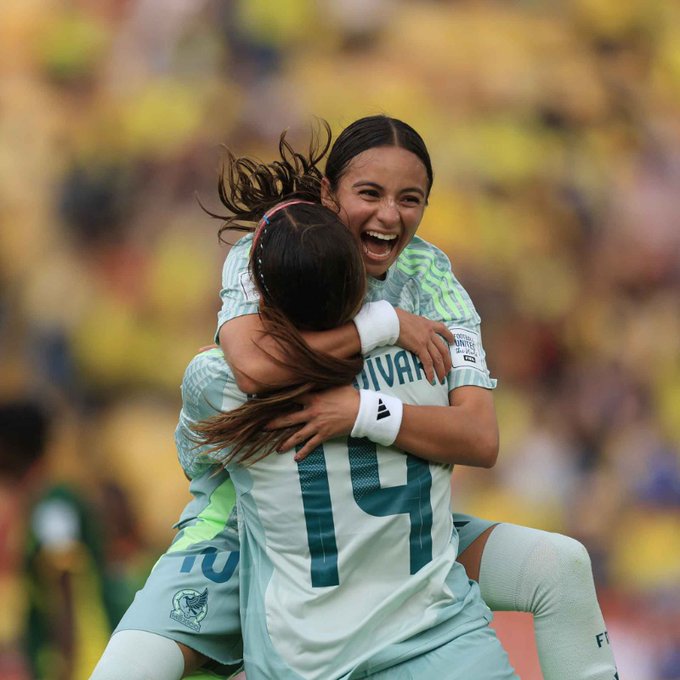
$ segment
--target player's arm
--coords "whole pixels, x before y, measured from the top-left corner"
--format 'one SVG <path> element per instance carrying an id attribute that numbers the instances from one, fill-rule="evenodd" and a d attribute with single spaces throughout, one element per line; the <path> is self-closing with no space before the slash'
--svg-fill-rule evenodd
<path id="1" fill-rule="evenodd" d="M 479 318 L 467 294 L 451 275 L 450 280 L 459 288 L 456 299 L 465 302 L 460 308 L 463 312 L 458 320 L 448 327 L 454 334 L 454 341 L 450 347 L 452 368 L 447 377 L 449 392 L 449 407 L 403 405 L 402 418 L 395 441 L 396 446 L 431 461 L 488 468 L 495 466 L 499 448 L 499 433 L 493 398 L 493 390 L 496 386 L 496 381 L 490 377 L 482 342 Z"/>
<path id="2" fill-rule="evenodd" d="M 300 425 L 299 431 L 284 443 L 284 450 L 304 443 L 297 455 L 301 459 L 326 439 L 349 434 L 358 437 L 366 437 L 379 444 L 392 445 L 434 462 L 484 467 L 493 467 L 498 456 L 498 428 L 492 394 L 497 382 L 490 377 L 485 358 L 479 324 L 473 323 L 470 327 L 458 326 L 452 327 L 455 338 L 450 348 L 452 369 L 447 377 L 450 406 L 406 405 L 392 395 L 364 389 L 340 388 L 312 395 L 306 398 L 300 411 L 277 419 L 270 425 L 277 428 Z"/>
<path id="3" fill-rule="evenodd" d="M 239 388 L 246 393 L 254 394 L 290 384 L 294 377 L 293 373 L 286 365 L 286 348 L 266 334 L 262 321 L 258 315 L 250 314 L 232 319 L 221 326 L 218 333 L 219 341 L 225 357 L 234 372 Z M 394 309 L 400 324 L 396 344 L 417 354 L 430 381 L 437 377 L 442 380 L 450 368 L 447 340 L 453 342 L 453 336 L 444 324 L 411 314 L 399 309 Z M 354 321 L 333 329 L 321 332 L 303 332 L 302 336 L 313 350 L 340 358 L 348 358 L 362 352 L 361 336 Z"/>
<path id="4" fill-rule="evenodd" d="M 432 461 L 489 468 L 496 464 L 499 446 L 499 433 L 493 398 L 496 381 L 490 377 L 486 363 L 479 324 L 474 324 L 470 327 L 451 326 L 456 341 L 450 347 L 452 368 L 447 378 L 449 391 L 449 407 L 403 405 L 401 422 L 392 426 L 399 429 L 394 442 L 398 447 Z M 370 419 L 367 423 L 370 436 L 371 426 Z"/>
<path id="5" fill-rule="evenodd" d="M 219 330 L 219 343 L 223 351 L 225 359 L 232 369 L 239 389 L 248 394 L 254 394 L 290 384 L 294 378 L 294 374 L 286 365 L 285 348 L 267 334 L 259 315 L 249 314 L 234 318 L 223 324 Z M 361 352 L 361 345 L 355 323 L 348 323 L 338 328 L 323 332 L 304 332 L 303 336 L 306 342 L 316 351 L 326 353 L 339 358 L 348 358 Z"/>
<path id="6" fill-rule="evenodd" d="M 499 444 L 498 426 L 493 400 L 493 391 L 497 382 L 490 377 L 481 335 L 480 318 L 469 295 L 453 274 L 449 258 L 439 248 L 419 239 L 414 239 L 413 245 L 405 250 L 399 265 L 411 268 L 420 283 L 420 301 L 419 312 L 431 318 L 438 318 L 445 322 L 455 338 L 450 348 L 452 368 L 447 377 L 449 390 L 449 409 L 432 406 L 414 406 L 404 405 L 402 422 L 395 442 L 397 446 L 433 461 L 488 467 L 492 467 L 497 459 Z"/>
<path id="7" fill-rule="evenodd" d="M 496 464 L 499 447 L 499 432 L 492 394 L 490 390 L 472 386 L 465 386 L 452 391 L 449 396 L 450 406 L 422 406 L 404 405 L 402 419 L 395 445 L 405 451 L 434 462 L 490 468 Z"/>
<path id="8" fill-rule="evenodd" d="M 246 235 L 233 246 L 225 262 L 222 279 L 222 308 L 218 316 L 218 330 L 216 337 L 233 372 L 239 388 L 245 393 L 254 394 L 289 384 L 295 376 L 285 365 L 285 348 L 265 334 L 263 324 L 259 316 L 259 297 L 248 271 L 248 261 L 251 237 Z M 447 327 L 438 320 L 433 321 L 401 310 L 391 310 L 397 321 L 396 330 L 383 321 L 385 312 L 365 307 L 354 321 L 328 331 L 303 333 L 303 337 L 314 350 L 330 354 L 339 358 L 348 358 L 366 350 L 367 344 L 373 342 L 373 346 L 394 342 L 418 356 L 429 379 L 444 377 L 450 368 L 448 347 L 443 338 L 450 342 L 453 338 Z"/>
<path id="9" fill-rule="evenodd" d="M 307 396 L 302 400 L 303 410 L 273 420 L 269 427 L 280 428 L 301 425 L 300 429 L 281 446 L 282 452 L 304 444 L 296 454 L 296 460 L 301 460 L 326 440 L 345 435 L 363 436 L 383 445 L 394 445 L 403 450 L 433 462 L 489 468 L 496 463 L 499 445 L 498 425 L 491 390 L 473 386 L 459 387 L 449 393 L 449 406 L 428 406 L 401 404 L 399 400 L 384 394 L 347 386 L 333 389 Z"/>

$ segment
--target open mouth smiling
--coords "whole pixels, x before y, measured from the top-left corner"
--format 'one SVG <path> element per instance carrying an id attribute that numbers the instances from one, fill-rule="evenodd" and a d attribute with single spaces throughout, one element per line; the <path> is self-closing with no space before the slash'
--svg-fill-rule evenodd
<path id="1" fill-rule="evenodd" d="M 398 241 L 398 234 L 387 234 L 370 230 L 361 233 L 361 240 L 364 254 L 370 259 L 378 261 L 383 261 L 389 259 Z"/>

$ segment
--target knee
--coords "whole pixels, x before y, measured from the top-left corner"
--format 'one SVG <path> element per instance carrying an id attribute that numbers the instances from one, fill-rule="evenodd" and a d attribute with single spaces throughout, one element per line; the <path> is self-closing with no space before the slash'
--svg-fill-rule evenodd
<path id="1" fill-rule="evenodd" d="M 560 576 L 564 579 L 580 581 L 584 579 L 589 580 L 592 578 L 592 567 L 589 553 L 583 544 L 575 539 L 561 534 L 551 533 L 547 535 L 556 554 L 556 561 L 559 566 Z"/>
<path id="2" fill-rule="evenodd" d="M 535 613 L 540 614 L 560 609 L 568 603 L 575 605 L 585 593 L 590 594 L 594 589 L 591 562 L 588 552 L 583 544 L 572 538 L 560 534 L 545 532 L 537 546 L 535 564 L 540 567 L 533 575 L 534 581 Z"/>

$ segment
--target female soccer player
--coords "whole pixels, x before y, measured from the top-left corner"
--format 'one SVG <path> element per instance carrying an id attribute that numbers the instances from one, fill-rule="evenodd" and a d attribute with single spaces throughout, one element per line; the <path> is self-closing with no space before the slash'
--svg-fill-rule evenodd
<path id="1" fill-rule="evenodd" d="M 232 622 L 223 619 L 223 603 L 233 601 L 233 530 L 214 498 L 224 487 L 224 474 L 215 474 L 214 460 L 226 467 L 235 485 L 239 518 L 241 623 L 243 627 L 245 671 L 248 679 L 418 678 L 423 677 L 490 680 L 516 678 L 505 653 L 488 623 L 491 614 L 456 558 L 450 503 L 450 465 L 432 464 L 392 446 L 399 433 L 402 402 L 427 404 L 436 409 L 448 408 L 450 383 L 428 380 L 413 355 L 397 347 L 378 347 L 366 357 L 339 359 L 309 349 L 297 329 L 320 332 L 352 319 L 363 302 L 367 282 L 357 241 L 332 211 L 318 204 L 294 199 L 267 212 L 256 231 L 250 261 L 254 284 L 261 299 L 261 318 L 267 335 L 287 347 L 294 385 L 247 402 L 219 349 L 199 354 L 188 366 L 182 386 L 183 405 L 176 437 L 195 499 L 182 516 L 180 534 L 137 597 L 92 678 L 180 678 L 185 669 L 182 663 L 170 668 L 173 640 L 207 652 Z M 288 413 L 302 395 L 346 383 L 371 368 L 392 366 L 399 376 L 394 380 L 382 379 L 380 427 L 370 422 L 315 449 L 305 460 L 271 454 L 288 435 L 262 426 L 276 413 Z M 122 651 L 113 641 L 127 638 L 137 644 Z M 145 669 L 139 659 L 152 656 L 154 665 Z M 228 648 L 213 657 L 227 662 Z M 380 440 L 379 446 L 363 436 L 369 433 Z"/>
<path id="2" fill-rule="evenodd" d="M 258 218 L 246 208 L 269 184 L 278 182 L 281 189 L 332 206 L 353 232 L 360 236 L 369 274 L 367 299 L 378 301 L 364 306 L 353 322 L 333 331 L 303 333 L 308 344 L 343 358 L 390 340 L 418 354 L 428 375 L 445 375 L 452 363 L 439 335 L 451 340 L 446 324 L 455 328 L 454 366 L 450 376 L 454 399 L 446 418 L 433 417 L 429 407 L 406 406 L 403 410 L 403 431 L 397 444 L 422 457 L 444 456 L 455 450 L 460 463 L 492 464 L 497 451 L 496 424 L 489 388 L 494 386 L 486 370 L 479 332 L 479 319 L 467 294 L 452 276 L 448 259 L 437 249 L 413 235 L 420 222 L 433 180 L 429 156 L 421 138 L 408 125 L 379 115 L 355 122 L 340 135 L 327 158 L 325 177 L 316 167 L 328 152 L 328 144 L 306 156 L 294 153 L 282 138 L 280 162 L 267 166 L 232 157 L 226 169 L 247 180 L 239 194 L 222 192 L 226 207 L 247 223 Z M 587 554 L 580 544 L 564 536 L 457 515 L 463 563 L 472 577 L 479 579 L 484 598 L 493 609 L 532 611 L 541 663 L 545 678 L 583 678 L 612 680 L 616 671 L 610 649 L 596 642 L 603 638 L 604 624 L 597 603 Z M 246 268 L 252 236 L 238 242 L 225 262 L 220 338 L 241 389 L 251 394 L 295 379 L 281 347 L 260 333 L 262 326 L 257 315 L 259 296 Z M 221 626 L 182 638 L 182 629 L 167 637 L 180 641 L 188 669 L 195 667 L 202 655 L 228 663 L 238 656 L 236 560 L 227 551 L 237 549 L 234 535 L 221 547 L 225 554 L 195 555 L 196 540 L 185 534 L 160 561 L 142 594 L 149 604 L 147 630 L 158 630 L 167 619 L 161 604 L 170 597 L 162 587 L 154 593 L 153 584 L 164 583 L 159 574 L 176 575 L 180 565 L 220 579 Z M 356 413 L 356 397 L 345 390 L 304 398 L 308 405 L 299 415 L 304 421 L 317 412 L 299 436 L 308 436 L 310 447 L 339 429 L 337 413 Z M 204 499 L 213 510 L 207 516 L 224 518 L 233 504 L 233 489 L 225 474 Z M 126 637 L 137 624 L 125 618 L 112 642 L 116 648 L 125 648 Z M 359 387 L 379 388 L 380 371 L 374 366 L 360 377 Z M 397 305 L 398 329 L 386 300 Z M 409 314 L 406 310 L 427 316 L 433 320 Z M 190 462 L 190 456 L 180 450 L 180 456 Z M 389 377 L 392 367 L 382 367 Z"/>
<path id="3" fill-rule="evenodd" d="M 304 334 L 311 346 L 343 358 L 391 341 L 418 354 L 428 375 L 442 377 L 451 366 L 442 336 L 451 341 L 447 328 L 453 332 L 452 405 L 444 418 L 421 406 L 403 409 L 409 434 L 400 434 L 399 446 L 435 462 L 455 449 L 458 462 L 465 463 L 467 454 L 494 461 L 497 450 L 497 428 L 491 392 L 496 383 L 488 377 L 480 333 L 480 320 L 468 295 L 453 276 L 447 256 L 415 235 L 423 216 L 432 185 L 433 171 L 426 145 L 415 130 L 403 122 L 384 116 L 370 116 L 353 122 L 339 136 L 328 153 L 324 174 L 317 167 L 329 150 L 330 140 L 304 155 L 294 152 L 282 136 L 280 153 L 289 189 L 335 209 L 345 224 L 361 241 L 369 288 L 366 305 L 353 322 L 328 332 Z M 596 596 L 588 553 L 579 542 L 558 534 L 454 514 L 460 537 L 460 557 L 471 578 L 478 580 L 484 599 L 493 610 L 531 611 L 542 671 L 546 679 L 613 680 L 617 671 L 608 639 Z M 248 235 L 236 243 L 225 262 L 219 328 L 220 343 L 242 389 L 253 394 L 291 380 L 290 370 L 277 361 L 282 357 L 280 347 L 261 338 L 257 296 L 250 283 L 245 266 L 252 238 Z M 346 389 L 308 397 L 301 413 L 273 423 L 303 426 L 285 445 L 307 442 L 298 453 L 299 458 L 346 427 L 347 414 L 356 413 L 357 393 Z M 254 192 L 267 173 L 261 167 L 254 183 L 243 191 Z M 374 389 L 376 375 L 368 373 L 359 386 Z M 233 212 L 240 204 L 221 193 L 226 207 Z M 232 164 L 231 169 L 251 167 Z"/>

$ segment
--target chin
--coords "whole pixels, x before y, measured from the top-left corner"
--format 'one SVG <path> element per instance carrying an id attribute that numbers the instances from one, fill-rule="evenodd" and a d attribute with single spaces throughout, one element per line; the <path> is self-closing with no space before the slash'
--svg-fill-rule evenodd
<path id="1" fill-rule="evenodd" d="M 387 271 L 394 261 L 390 261 L 389 263 L 377 265 L 377 264 L 365 264 L 366 271 L 369 276 L 380 279 L 384 277 Z"/>

